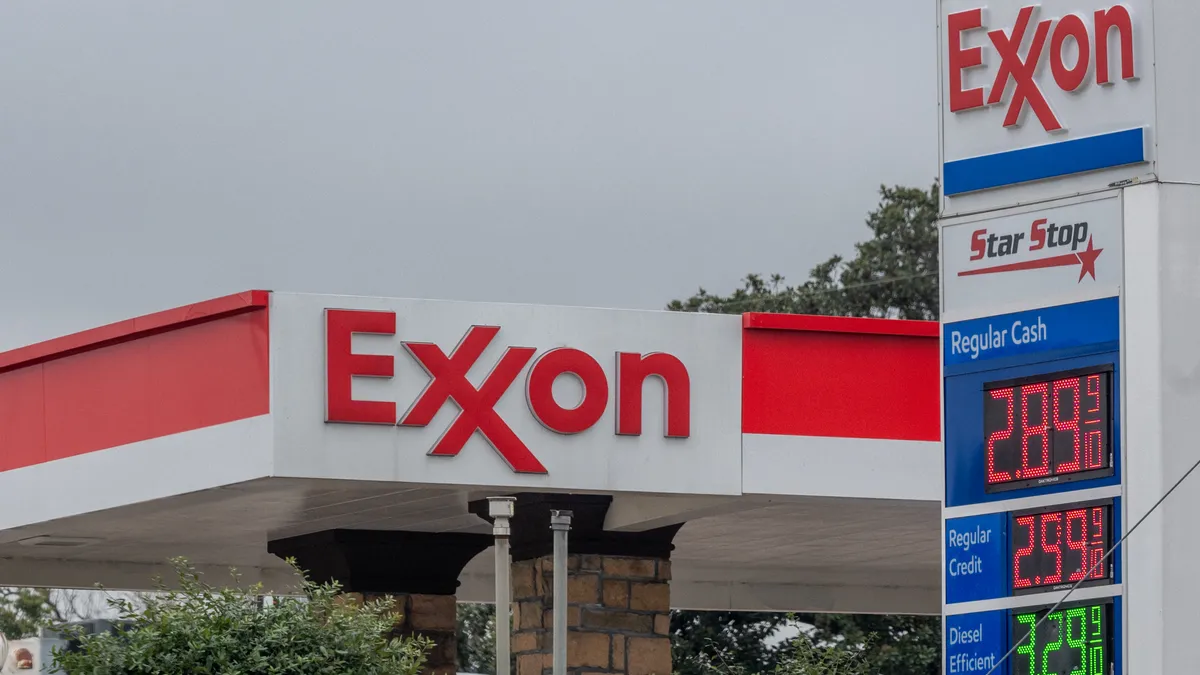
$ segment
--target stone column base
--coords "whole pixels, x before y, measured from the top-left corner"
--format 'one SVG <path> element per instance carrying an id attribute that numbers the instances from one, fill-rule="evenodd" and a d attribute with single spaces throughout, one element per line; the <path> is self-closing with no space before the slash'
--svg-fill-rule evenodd
<path id="1" fill-rule="evenodd" d="M 573 675 L 581 673 L 607 673 L 637 675 L 672 675 L 669 629 L 670 596 L 669 592 L 670 562 L 664 559 L 608 555 L 573 554 L 569 556 L 567 672 Z M 544 675 L 551 672 L 552 662 L 553 593 L 552 555 L 513 564 L 514 631 L 513 648 L 517 663 L 516 675 Z"/>
<path id="2" fill-rule="evenodd" d="M 401 615 L 401 620 L 392 630 L 393 637 L 404 637 L 419 636 L 429 638 L 434 645 L 428 655 L 425 667 L 422 672 L 426 675 L 454 675 L 457 671 L 457 605 L 455 596 L 447 595 L 406 594 L 392 597 L 395 604 L 394 611 Z M 365 594 L 365 599 L 371 599 L 371 594 Z"/>

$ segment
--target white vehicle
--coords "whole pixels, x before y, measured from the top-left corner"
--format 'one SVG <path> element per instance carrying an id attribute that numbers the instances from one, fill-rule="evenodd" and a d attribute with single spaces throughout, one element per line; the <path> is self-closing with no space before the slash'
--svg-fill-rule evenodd
<path id="1" fill-rule="evenodd" d="M 59 672 L 50 668 L 53 661 L 52 650 L 57 646 L 65 646 L 65 641 L 60 638 L 45 635 L 8 641 L 8 649 L 0 669 L 0 675 L 16 675 L 22 673 Z"/>
<path id="2" fill-rule="evenodd" d="M 53 667 L 53 652 L 54 648 L 71 649 L 72 641 L 66 639 L 57 631 L 43 627 L 36 637 L 6 640 L 0 635 L 0 675 L 22 675 L 30 673 L 62 673 Z M 105 620 L 76 621 L 66 625 L 85 627 L 85 632 L 90 634 L 117 629 L 118 624 Z M 7 643 L 7 654 L 5 649 Z"/>

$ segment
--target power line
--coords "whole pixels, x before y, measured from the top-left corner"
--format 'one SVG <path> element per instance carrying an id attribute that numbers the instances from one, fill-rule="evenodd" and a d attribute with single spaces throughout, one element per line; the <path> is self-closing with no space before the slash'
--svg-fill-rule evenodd
<path id="1" fill-rule="evenodd" d="M 1073 585 L 1063 597 L 1048 610 L 1044 616 L 1031 627 L 1025 637 L 1018 641 L 985 675 L 992 675 L 1015 651 L 1026 640 L 1031 638 L 1039 626 L 1080 587 L 1099 566 L 1112 555 L 1115 550 L 1197 469 L 1200 465 L 1200 460 L 1197 460 L 1153 506 L 1106 552 L 1104 556 L 1093 565 L 1082 578 Z"/>

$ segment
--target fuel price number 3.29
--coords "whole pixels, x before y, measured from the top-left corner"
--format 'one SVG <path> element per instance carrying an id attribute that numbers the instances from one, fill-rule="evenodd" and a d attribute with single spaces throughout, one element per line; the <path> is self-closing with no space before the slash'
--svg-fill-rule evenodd
<path id="1" fill-rule="evenodd" d="M 1038 611 L 1012 612 L 1011 639 L 1018 642 L 1012 658 L 1012 675 L 1109 675 L 1112 663 L 1109 622 L 1111 605 L 1106 603 L 1058 609 L 1048 615 L 1046 609 Z"/>

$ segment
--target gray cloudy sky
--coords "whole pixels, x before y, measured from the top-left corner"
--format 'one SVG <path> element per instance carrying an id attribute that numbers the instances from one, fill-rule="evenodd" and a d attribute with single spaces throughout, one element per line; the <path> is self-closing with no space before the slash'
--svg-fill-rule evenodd
<path id="1" fill-rule="evenodd" d="M 126 317 L 247 288 L 649 308 L 696 290 L 729 291 L 747 271 L 781 272 L 798 281 L 813 263 L 864 238 L 863 215 L 876 204 L 878 183 L 929 184 L 936 175 L 936 50 L 931 1 L 679 0 L 444 2 L 405 0 L 205 2 L 23 0 L 0 3 L 0 349 Z"/>

